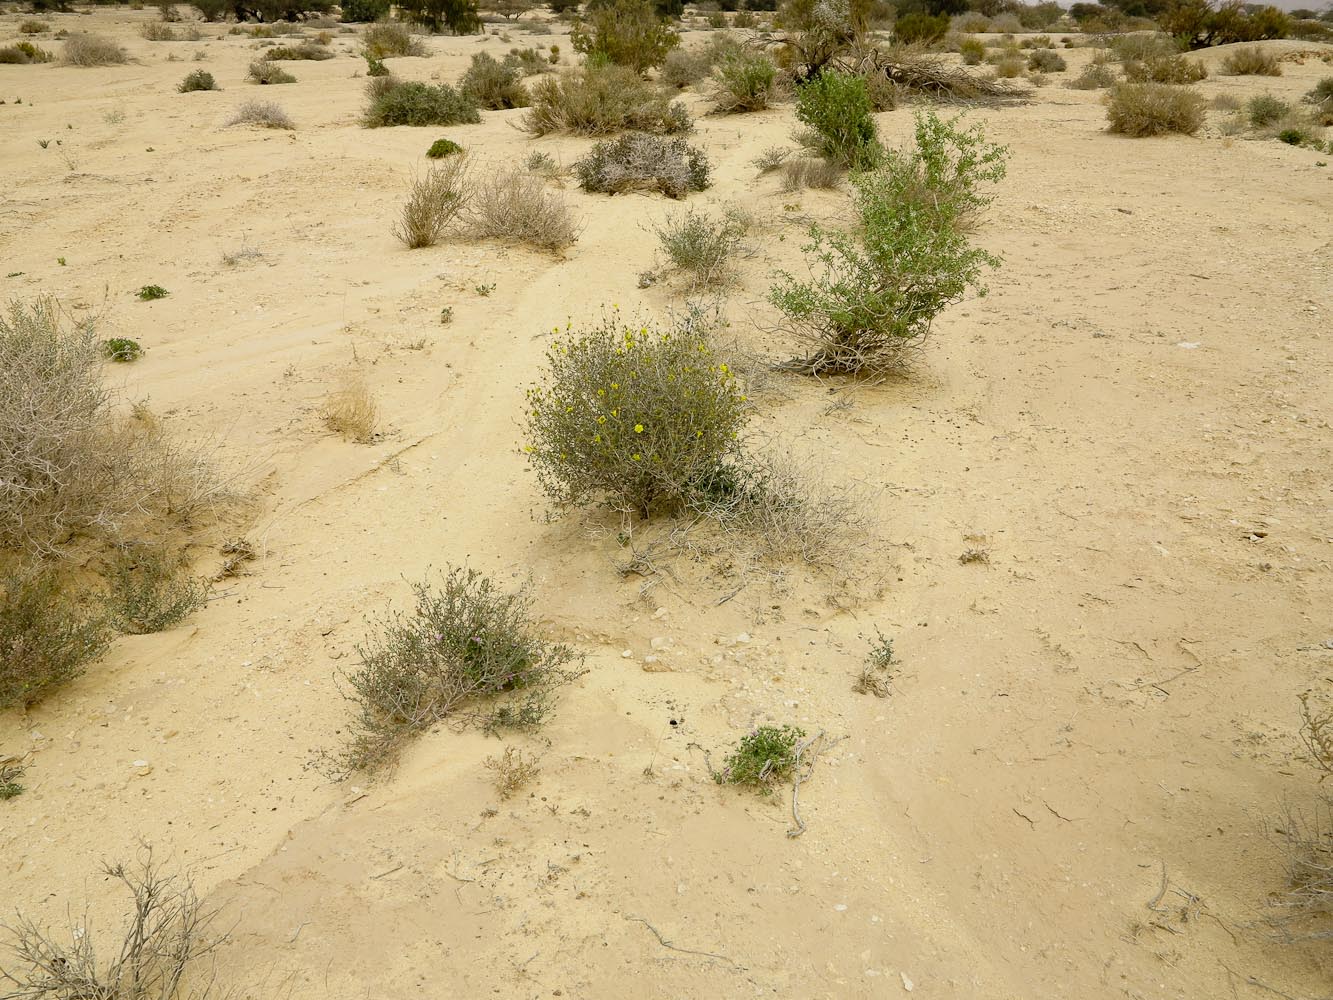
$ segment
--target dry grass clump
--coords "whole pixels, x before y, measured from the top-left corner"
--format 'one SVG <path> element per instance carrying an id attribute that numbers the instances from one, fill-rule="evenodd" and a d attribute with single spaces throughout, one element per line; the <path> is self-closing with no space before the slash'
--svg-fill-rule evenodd
<path id="1" fill-rule="evenodd" d="M 744 255 L 743 241 L 753 224 L 752 216 L 735 206 L 728 206 L 717 215 L 687 207 L 683 212 L 669 215 L 662 224 L 654 228 L 662 250 L 672 268 L 687 274 L 695 287 L 721 284 L 733 276 L 736 258 Z"/>
<path id="2" fill-rule="evenodd" d="M 562 196 L 547 190 L 541 178 L 521 168 L 486 171 L 472 186 L 466 209 L 468 229 L 474 236 L 525 245 L 552 252 L 562 251 L 577 240 L 580 226 Z"/>
<path id="3" fill-rule="evenodd" d="M 829 190 L 834 190 L 841 187 L 845 174 L 838 164 L 822 158 L 800 157 L 786 160 L 781 167 L 782 191 L 787 192 L 796 192 L 807 188 Z"/>
<path id="4" fill-rule="evenodd" d="M 1107 116 L 1111 132 L 1137 137 L 1145 137 L 1174 133 L 1194 135 L 1204 123 L 1205 100 L 1197 91 L 1187 88 L 1151 82 L 1145 83 L 1120 83 L 1110 92 Z"/>
<path id="5" fill-rule="evenodd" d="M 1029 93 L 1026 87 L 1003 80 L 982 77 L 950 63 L 945 55 L 917 45 L 892 45 L 869 53 L 858 68 L 858 74 L 867 77 L 874 74 L 883 75 L 901 93 L 947 103 L 981 103 L 1014 100 Z"/>
<path id="6" fill-rule="evenodd" d="M 394 229 L 394 235 L 410 249 L 425 248 L 437 244 L 446 229 L 465 209 L 472 191 L 470 168 L 467 158 L 462 155 L 446 157 L 440 164 L 431 166 L 424 175 L 414 176 L 408 199 L 401 212 L 399 222 Z"/>
<path id="7" fill-rule="evenodd" d="M 142 25 L 139 32 L 142 38 L 149 41 L 174 41 L 178 39 L 174 30 L 169 24 L 159 21 L 151 21 Z"/>
<path id="8" fill-rule="evenodd" d="M 532 88 L 532 108 L 523 119 L 522 128 L 535 135 L 563 132 L 592 136 L 601 136 L 628 129 L 657 134 L 689 132 L 694 126 L 682 105 L 671 102 L 667 94 L 626 67 L 613 65 L 593 65 L 561 76 L 541 78 Z"/>
<path id="9" fill-rule="evenodd" d="M 1287 851 L 1288 887 L 1274 900 L 1278 913 L 1270 916 L 1270 921 L 1287 937 L 1326 940 L 1333 939 L 1333 866 L 1333 800 L 1325 797 L 1316 806 L 1312 815 L 1306 816 L 1289 807 L 1277 831 L 1285 839 Z"/>
<path id="10" fill-rule="evenodd" d="M 1086 90 L 1111 88 L 1119 81 L 1116 72 L 1109 64 L 1093 62 L 1087 65 L 1078 76 L 1069 81 L 1066 86 L 1072 89 Z"/>
<path id="11" fill-rule="evenodd" d="M 297 82 L 297 78 L 275 63 L 262 59 L 251 62 L 248 69 L 248 77 L 252 82 L 262 85 L 272 85 L 289 84 Z"/>
<path id="12" fill-rule="evenodd" d="M 580 659 L 572 648 L 540 639 L 531 612 L 532 599 L 526 587 L 510 594 L 477 570 L 453 567 L 436 583 L 413 584 L 415 600 L 411 614 L 395 613 L 377 621 L 377 633 L 357 649 L 361 665 L 343 677 L 347 698 L 358 706 L 347 743 L 331 762 L 338 773 L 376 769 L 390 762 L 403 741 L 447 719 L 481 721 L 490 732 L 503 728 L 538 728 L 549 714 L 556 689 L 580 675 L 569 667 Z M 478 703 L 499 700 L 503 702 L 490 712 L 467 711 Z"/>
<path id="13" fill-rule="evenodd" d="M 425 56 L 430 53 L 422 40 L 411 34 L 407 27 L 399 23 L 390 21 L 383 21 L 370 25 L 363 34 L 364 51 L 367 55 L 379 59 L 394 57 Z"/>
<path id="14" fill-rule="evenodd" d="M 494 773 L 494 786 L 502 799 L 509 799 L 538 776 L 540 769 L 537 759 L 525 758 L 522 753 L 511 746 L 507 746 L 501 757 L 489 756 L 483 762 L 483 766 Z"/>
<path id="15" fill-rule="evenodd" d="M 1168 84 L 1188 84 L 1200 81 L 1207 77 L 1208 73 L 1202 62 L 1196 59 L 1189 59 L 1180 54 L 1158 54 L 1141 61 L 1127 60 L 1123 65 L 1127 79 L 1134 82 L 1152 82 Z"/>
<path id="16" fill-rule="evenodd" d="M 67 65 L 87 67 L 122 64 L 128 61 L 128 55 L 121 46 L 109 39 L 99 35 L 89 33 L 71 34 L 65 41 L 61 61 Z"/>
<path id="17" fill-rule="evenodd" d="M 226 122 L 227 126 L 244 125 L 251 125 L 259 127 L 291 130 L 296 126 L 282 108 L 274 102 L 254 101 L 245 101 L 237 108 L 231 119 Z"/>
<path id="18" fill-rule="evenodd" d="M 709 187 L 711 169 L 705 153 L 681 139 L 634 132 L 596 144 L 586 157 L 574 163 L 573 168 L 583 190 L 615 194 L 635 190 L 660 191 L 672 198 L 681 198 L 691 191 L 700 191 Z"/>
<path id="19" fill-rule="evenodd" d="M 1057 52 L 1050 48 L 1038 48 L 1029 53 L 1027 67 L 1030 71 L 1046 73 L 1061 72 L 1067 70 L 1067 63 Z"/>
<path id="20" fill-rule="evenodd" d="M 713 70 L 711 95 L 715 110 L 721 113 L 751 112 L 765 109 L 776 99 L 778 92 L 778 78 L 777 67 L 768 56 L 761 53 L 738 52 L 719 61 Z"/>
<path id="21" fill-rule="evenodd" d="M 1282 74 L 1281 66 L 1277 58 L 1256 45 L 1237 48 L 1228 54 L 1223 61 L 1222 70 L 1225 75 L 1253 75 L 1278 76 Z"/>
<path id="22" fill-rule="evenodd" d="M 54 57 L 51 53 L 28 41 L 21 41 L 14 44 L 0 47 L 0 64 L 19 65 L 39 64 L 53 61 Z"/>
<path id="23" fill-rule="evenodd" d="M 482 108 L 501 110 L 526 107 L 532 102 L 522 82 L 523 74 L 520 62 L 506 58 L 503 62 L 497 60 L 487 53 L 482 52 L 473 55 L 468 69 L 459 80 L 458 88 L 461 93 Z"/>
<path id="24" fill-rule="evenodd" d="M 311 41 L 305 41 L 295 46 L 277 46 L 264 51 L 262 58 L 268 61 L 320 61 L 334 58 L 334 53 L 328 48 Z"/>
<path id="25" fill-rule="evenodd" d="M 374 440 L 379 422 L 379 410 L 373 394 L 363 378 L 357 373 L 352 373 L 344 377 L 339 387 L 326 398 L 321 413 L 323 421 L 329 429 L 356 443 L 367 444 Z"/>
<path id="26" fill-rule="evenodd" d="M 97 610 L 79 606 L 57 569 L 47 564 L 35 564 L 23 571 L 14 571 L 0 579 L 0 710 L 16 707 L 25 710 L 51 692 L 82 674 L 88 664 L 99 658 L 109 645 L 110 633 L 104 618 Z"/>
<path id="27" fill-rule="evenodd" d="M 130 895 L 130 913 L 116 940 L 97 940 L 86 914 L 68 930 L 68 944 L 21 914 L 6 928 L 12 962 L 3 973 L 8 985 L 7 1000 L 201 1000 L 215 994 L 211 970 L 201 969 L 196 978 L 191 971 L 223 942 L 212 930 L 217 914 L 203 906 L 188 875 L 165 873 L 148 848 L 143 849 L 136 865 L 105 866 L 101 875 L 120 883 Z M 98 959 L 103 954 L 115 956 L 109 962 Z"/>
<path id="28" fill-rule="evenodd" d="M 50 23 L 44 21 L 33 19 L 26 19 L 19 24 L 19 33 L 31 35 L 43 33 L 51 29 Z"/>

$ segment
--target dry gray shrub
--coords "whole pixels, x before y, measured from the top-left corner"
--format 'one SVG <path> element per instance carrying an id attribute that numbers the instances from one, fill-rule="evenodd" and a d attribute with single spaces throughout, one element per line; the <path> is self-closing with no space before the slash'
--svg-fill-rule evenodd
<path id="1" fill-rule="evenodd" d="M 295 127 L 292 121 L 283 109 L 274 102 L 246 101 L 237 108 L 232 118 L 227 121 L 227 126 L 244 125 L 290 130 Z"/>
<path id="2" fill-rule="evenodd" d="M 339 387 L 326 398 L 321 413 L 325 425 L 348 440 L 363 444 L 371 443 L 375 436 L 379 421 L 379 411 L 374 397 L 362 376 L 354 371 L 343 378 Z"/>
<path id="3" fill-rule="evenodd" d="M 547 190 L 542 178 L 522 168 L 489 170 L 473 183 L 467 201 L 466 217 L 469 231 L 477 237 L 504 241 L 559 253 L 577 240 L 580 226 L 562 195 Z"/>
<path id="4" fill-rule="evenodd" d="M 807 188 L 833 190 L 840 187 L 844 178 L 843 170 L 834 162 L 822 158 L 801 157 L 787 160 L 781 166 L 782 191 L 795 192 Z"/>
<path id="5" fill-rule="evenodd" d="M 695 286 L 719 285 L 733 276 L 736 259 L 747 254 L 742 242 L 753 225 L 753 218 L 738 206 L 726 206 L 718 215 L 691 208 L 669 215 L 654 231 L 664 252 L 672 267 L 687 274 Z"/>
<path id="6" fill-rule="evenodd" d="M 540 768 L 536 758 L 527 758 L 513 746 L 506 746 L 501 757 L 488 756 L 483 762 L 483 766 L 494 772 L 494 786 L 503 800 L 511 797 L 540 774 Z"/>
<path id="7" fill-rule="evenodd" d="M 20 915 L 7 927 L 12 964 L 0 971 L 0 984 L 8 984 L 5 1000 L 202 1000 L 216 994 L 211 971 L 197 968 L 222 942 L 225 937 L 214 933 L 216 913 L 202 904 L 188 875 L 166 873 L 146 847 L 134 866 L 105 866 L 101 874 L 120 883 L 131 896 L 130 913 L 118 941 L 98 941 L 86 914 L 69 929 L 69 943 L 58 940 L 47 929 Z M 99 959 L 99 943 L 112 959 Z"/>
<path id="8" fill-rule="evenodd" d="M 103 36 L 87 33 L 71 34 L 64 42 L 62 61 L 69 66 L 91 67 L 126 63 L 128 59 L 126 51 L 119 45 Z"/>
<path id="9" fill-rule="evenodd" d="M 407 201 L 402 208 L 399 221 L 394 228 L 394 235 L 408 247 L 413 249 L 433 246 L 439 241 L 446 229 L 467 207 L 472 188 L 470 166 L 467 157 L 454 155 L 428 168 L 427 173 L 414 176 Z"/>

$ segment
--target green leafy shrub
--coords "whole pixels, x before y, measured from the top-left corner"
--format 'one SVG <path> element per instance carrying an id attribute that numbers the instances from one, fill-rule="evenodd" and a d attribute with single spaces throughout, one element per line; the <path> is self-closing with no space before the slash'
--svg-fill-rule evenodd
<path id="1" fill-rule="evenodd" d="M 710 185 L 710 165 L 704 153 L 681 139 L 670 139 L 644 133 L 633 132 L 597 144 L 585 157 L 574 164 L 573 168 L 583 190 L 615 194 L 631 190 L 658 190 L 672 198 L 683 198 L 688 192 L 704 190 Z"/>
<path id="2" fill-rule="evenodd" d="M 498 61 L 486 52 L 473 54 L 468 71 L 459 79 L 458 90 L 464 97 L 480 107 L 495 110 L 526 107 L 531 103 L 529 95 L 522 82 L 522 72 L 518 64 L 509 60 Z"/>
<path id="3" fill-rule="evenodd" d="M 1022 75 L 1027 65 L 1024 59 L 1018 56 L 999 58 L 994 64 L 994 73 L 997 78 L 1004 79 L 1012 79 Z"/>
<path id="4" fill-rule="evenodd" d="M 427 157 L 433 159 L 438 159 L 462 153 L 463 149 L 460 145 L 453 141 L 445 138 L 441 138 L 434 141 L 426 153 Z"/>
<path id="5" fill-rule="evenodd" d="M 178 93 L 187 93 L 201 91 L 214 91 L 219 89 L 212 74 L 204 70 L 195 70 L 188 74 L 177 88 Z"/>
<path id="6" fill-rule="evenodd" d="M 123 64 L 128 60 L 128 55 L 122 47 L 109 39 L 95 34 L 80 33 L 71 35 L 65 40 L 62 59 L 65 64 L 75 66 L 88 67 Z"/>
<path id="7" fill-rule="evenodd" d="M 777 67 L 765 54 L 744 52 L 723 59 L 714 67 L 712 96 L 717 111 L 725 113 L 751 112 L 767 108 L 777 94 Z"/>
<path id="8" fill-rule="evenodd" d="M 297 82 L 297 78 L 277 64 L 262 59 L 251 62 L 248 69 L 248 77 L 252 82 L 262 85 L 270 85 L 289 84 Z"/>
<path id="9" fill-rule="evenodd" d="M 0 801 L 8 801 L 22 794 L 25 789 L 19 779 L 23 777 L 27 767 L 23 764 L 9 763 L 0 764 Z"/>
<path id="10" fill-rule="evenodd" d="M 589 66 L 558 78 L 547 77 L 537 81 L 532 90 L 533 105 L 523 120 L 524 129 L 538 136 L 558 131 L 597 137 L 628 129 L 657 134 L 668 134 L 692 131 L 693 124 L 682 105 L 672 101 L 660 88 L 640 78 L 633 70 L 618 66 Z"/>
<path id="11" fill-rule="evenodd" d="M 1068 88 L 1083 90 L 1102 89 L 1113 87 L 1117 82 L 1117 75 L 1112 67 L 1106 64 L 1089 63 L 1079 75 L 1067 83 Z"/>
<path id="12" fill-rule="evenodd" d="M 381 59 L 395 57 L 424 56 L 429 53 L 423 42 L 411 33 L 405 25 L 391 21 L 382 21 L 368 26 L 362 37 L 365 55 Z"/>
<path id="13" fill-rule="evenodd" d="M 1112 89 L 1107 114 L 1111 132 L 1138 137 L 1145 137 L 1171 133 L 1194 135 L 1203 124 L 1205 101 L 1194 89 L 1155 83 L 1121 83 Z"/>
<path id="14" fill-rule="evenodd" d="M 1189 84 L 1205 79 L 1208 74 L 1202 62 L 1196 59 L 1189 59 L 1180 54 L 1152 56 L 1142 61 L 1127 61 L 1123 64 L 1127 80 L 1135 82 L 1152 82 L 1170 84 Z"/>
<path id="15" fill-rule="evenodd" d="M 1291 111 L 1290 105 L 1271 94 L 1266 93 L 1252 98 L 1246 103 L 1246 116 L 1251 126 L 1256 128 L 1260 128 L 1272 125 L 1288 115 Z"/>
<path id="16" fill-rule="evenodd" d="M 363 117 L 365 127 L 406 126 L 442 126 L 479 123 L 480 117 L 476 105 L 467 97 L 446 84 L 434 85 L 413 81 L 405 83 L 389 76 L 373 81 L 368 91 L 370 103 Z"/>
<path id="17" fill-rule="evenodd" d="M 394 613 L 376 622 L 377 633 L 357 648 L 360 666 L 344 676 L 346 697 L 358 706 L 350 736 L 336 763 L 342 772 L 373 769 L 390 762 L 403 741 L 449 718 L 469 719 L 464 713 L 480 702 L 503 702 L 489 713 L 471 711 L 470 718 L 482 720 L 486 728 L 537 728 L 549 714 L 553 693 L 579 675 L 569 667 L 580 659 L 572 648 L 540 639 L 531 612 L 531 597 L 526 588 L 510 594 L 478 571 L 453 567 L 437 586 L 425 582 L 412 585 L 415 600 L 412 614 Z"/>
<path id="18" fill-rule="evenodd" d="M 669 51 L 679 44 L 679 37 L 658 14 L 649 0 L 611 0 L 591 8 L 576 22 L 571 32 L 571 42 L 575 51 L 593 58 L 599 57 L 614 64 L 626 66 L 639 73 L 663 64 Z"/>
<path id="19" fill-rule="evenodd" d="M 12 573 L 0 579 L 0 710 L 16 707 L 26 708 L 38 702 L 50 692 L 82 674 L 88 664 L 98 659 L 109 645 L 110 635 L 101 615 L 90 614 L 70 601 L 68 589 L 52 569 L 40 566 L 23 575 Z"/>
<path id="20" fill-rule="evenodd" d="M 1314 118 L 1318 125 L 1325 126 L 1333 126 L 1333 77 L 1325 77 L 1302 99 L 1307 103 L 1314 105 Z"/>
<path id="21" fill-rule="evenodd" d="M 884 636 L 876 625 L 876 640 L 871 643 L 869 652 L 853 686 L 853 690 L 862 694 L 870 694 L 880 698 L 885 698 L 891 693 L 899 662 L 895 659 L 892 640 Z"/>
<path id="22" fill-rule="evenodd" d="M 686 323 L 670 329 L 628 321 L 614 312 L 589 331 L 565 334 L 548 349 L 542 383 L 528 390 L 527 455 L 544 492 L 555 504 L 579 506 L 600 502 L 628 514 L 675 513 L 687 504 L 693 491 L 738 451 L 738 436 L 746 420 L 745 398 L 739 391 L 733 371 L 715 358 L 702 324 Z"/>
<path id="23" fill-rule="evenodd" d="M 950 27 L 950 18 L 946 13 L 935 16 L 926 13 L 916 12 L 899 16 L 894 25 L 894 34 L 897 41 L 906 44 L 918 44 L 930 45 L 942 40 Z"/>
<path id="24" fill-rule="evenodd" d="M 110 361 L 126 363 L 136 361 L 142 354 L 142 347 L 135 341 L 128 338 L 112 338 L 102 342 L 103 355 Z"/>
<path id="25" fill-rule="evenodd" d="M 777 726 L 768 725 L 758 727 L 741 738 L 735 750 L 729 754 L 720 770 L 713 772 L 714 780 L 720 784 L 734 784 L 753 789 L 765 795 L 771 794 L 773 786 L 791 779 L 796 762 L 797 747 L 806 734 L 801 728 L 789 725 Z"/>
<path id="26" fill-rule="evenodd" d="M 978 65 L 985 59 L 985 45 L 977 38 L 965 38 L 959 45 L 959 51 L 965 65 L 973 66 Z"/>
<path id="27" fill-rule="evenodd" d="M 945 121 L 928 112 L 916 117 L 914 148 L 886 154 L 878 169 L 853 175 L 854 201 L 859 227 L 850 233 L 813 226 L 807 250 L 820 265 L 823 273 L 803 282 L 783 272 L 769 295 L 791 331 L 814 349 L 784 366 L 789 370 L 812 375 L 880 373 L 902 365 L 906 350 L 925 338 L 935 316 L 971 288 L 979 288 L 982 269 L 999 265 L 996 257 L 970 244 L 966 230 L 991 200 L 980 188 L 1003 178 L 1007 149 L 987 142 L 979 126 L 963 131 L 956 120 Z"/>
<path id="28" fill-rule="evenodd" d="M 340 19 L 343 23 L 374 22 L 388 15 L 390 5 L 389 0 L 344 0 L 340 5 Z"/>
<path id="29" fill-rule="evenodd" d="M 316 43 L 307 41 L 294 46 L 275 46 L 264 51 L 263 59 L 270 61 L 321 61 L 334 58 L 334 53 L 327 48 Z"/>
<path id="30" fill-rule="evenodd" d="M 456 35 L 474 34 L 483 30 L 474 0 L 400 0 L 395 5 L 411 22 L 427 27 L 432 32 L 441 32 L 446 29 Z"/>
<path id="31" fill-rule="evenodd" d="M 151 301 L 161 299 L 167 297 L 170 293 L 160 285 L 144 285 L 134 294 L 142 301 Z"/>
<path id="32" fill-rule="evenodd" d="M 1054 49 L 1046 48 L 1036 48 L 1029 54 L 1027 66 L 1030 71 L 1043 73 L 1062 72 L 1067 69 L 1067 63 Z"/>
<path id="33" fill-rule="evenodd" d="M 52 54 L 30 42 L 22 41 L 14 44 L 0 47 L 0 64 L 21 65 L 50 62 L 55 58 Z"/>
<path id="34" fill-rule="evenodd" d="M 797 92 L 796 118 L 808 128 L 797 138 L 827 158 L 858 170 L 872 165 L 880 153 L 876 127 L 871 114 L 871 106 L 864 80 L 858 76 L 825 71 L 801 86 Z"/>
<path id="35" fill-rule="evenodd" d="M 148 634 L 167 630 L 182 622 L 206 603 L 211 586 L 206 579 L 188 575 L 184 559 L 155 546 L 133 545 L 120 547 L 110 569 L 106 605 L 108 621 L 117 630 L 131 634 Z"/>
<path id="36" fill-rule="evenodd" d="M 1278 59 L 1258 46 L 1249 46 L 1235 49 L 1224 58 L 1222 68 L 1224 75 L 1247 75 L 1280 76 L 1282 72 Z"/>
<path id="37" fill-rule="evenodd" d="M 728 278 L 733 271 L 735 259 L 742 254 L 742 243 L 752 224 L 752 219 L 747 213 L 733 206 L 725 209 L 718 215 L 690 208 L 671 216 L 654 229 L 663 252 L 672 267 L 689 275 L 694 285 L 705 286 L 719 284 Z"/>
<path id="38" fill-rule="evenodd" d="M 1300 128 L 1293 127 L 1283 129 L 1277 133 L 1276 138 L 1283 143 L 1294 146 L 1300 146 L 1309 141 L 1311 137 L 1310 133 Z"/>

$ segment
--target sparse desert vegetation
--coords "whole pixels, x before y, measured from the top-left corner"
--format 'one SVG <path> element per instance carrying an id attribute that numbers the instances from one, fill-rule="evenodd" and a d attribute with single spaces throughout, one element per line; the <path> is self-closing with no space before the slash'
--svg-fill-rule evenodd
<path id="1" fill-rule="evenodd" d="M 0 850 L 0 996 L 159 1000 L 169 997 L 614 996 L 1320 997 L 1329 991 L 1333 564 L 1327 508 L 1333 41 L 1321 12 L 1193 3 L 973 5 L 641 0 L 455 2 L 80 4 L 28 0 L 0 17 L 0 170 L 8 182 L 0 244 Z"/>

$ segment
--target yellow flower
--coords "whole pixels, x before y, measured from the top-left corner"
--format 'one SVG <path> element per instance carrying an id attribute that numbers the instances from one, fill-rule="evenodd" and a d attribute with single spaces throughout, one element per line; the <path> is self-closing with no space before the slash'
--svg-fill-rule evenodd
<path id="1" fill-rule="evenodd" d="M 619 413 L 618 408 L 611 411 L 611 415 L 614 417 L 618 417 Z"/>
<path id="2" fill-rule="evenodd" d="M 700 430 L 696 430 L 696 437 L 697 439 L 702 437 L 702 431 Z"/>
<path id="3" fill-rule="evenodd" d="M 603 415 L 599 415 L 597 418 L 597 423 L 603 425 L 606 423 L 607 418 Z"/>
<path id="4" fill-rule="evenodd" d="M 632 456 L 632 461 L 640 461 L 642 456 L 638 453 L 634 453 Z"/>
<path id="5" fill-rule="evenodd" d="M 718 369 L 721 373 L 727 373 L 729 370 L 727 364 L 721 364 Z"/>
<path id="6" fill-rule="evenodd" d="M 644 429 L 644 425 L 640 424 L 636 424 L 634 428 L 635 433 L 642 433 Z"/>
<path id="7" fill-rule="evenodd" d="M 615 382 L 611 383 L 611 390 L 616 390 L 620 388 L 619 384 Z"/>
<path id="8" fill-rule="evenodd" d="M 593 443 L 601 443 L 601 434 L 596 434 L 593 438 Z"/>
<path id="9" fill-rule="evenodd" d="M 605 397 L 605 389 L 597 389 L 597 397 Z"/>

